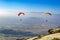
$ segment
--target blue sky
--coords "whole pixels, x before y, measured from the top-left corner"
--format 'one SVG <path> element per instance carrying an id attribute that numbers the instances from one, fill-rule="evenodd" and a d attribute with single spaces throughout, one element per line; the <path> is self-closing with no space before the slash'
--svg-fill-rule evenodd
<path id="1" fill-rule="evenodd" d="M 30 11 L 35 12 L 45 12 L 46 11 L 54 13 L 60 13 L 60 0 L 0 0 L 0 12 L 4 12 L 8 13 L 10 13 L 6 11 L 10 11 L 11 13 L 9 14 L 14 13 L 12 14 L 13 16 L 15 12 L 16 13 L 19 11 L 28 12 L 32 12 Z M 2 10 L 3 11 L 1 11 L 1 10 Z M 14 12 L 11 12 L 12 11 Z M 3 14 L 4 14 L 5 13 L 3 13 Z"/>
<path id="2" fill-rule="evenodd" d="M 26 21 L 27 23 L 30 23 L 30 21 L 32 21 L 33 20 L 33 22 L 31 22 L 31 23 L 35 23 L 35 21 L 38 21 L 40 23 L 40 20 L 39 19 L 41 19 L 40 13 L 25 13 L 26 15 L 23 16 L 19 16 L 18 18 L 17 14 L 19 11 L 23 11 L 23 12 L 46 12 L 46 11 L 51 12 L 52 14 L 57 14 L 57 15 L 52 15 L 52 16 L 50 16 L 48 15 L 48 17 L 45 16 L 44 17 L 42 17 L 42 20 L 46 20 L 47 19 L 49 21 L 49 23 L 51 23 L 55 25 L 60 25 L 60 21 L 59 20 L 60 20 L 59 16 L 60 17 L 60 0 L 0 0 L 0 18 L 1 20 L 0 20 L 0 26 L 2 27 L 1 24 L 4 24 L 5 23 L 5 25 L 3 25 L 4 27 L 3 28 L 5 28 L 5 26 L 6 24 L 11 23 L 12 24 L 12 21 L 14 24 L 16 22 L 20 23 L 20 18 L 23 17 L 22 19 L 23 19 L 24 23 Z M 8 27 L 9 28 L 11 27 L 11 28 L 15 26 L 12 25 L 12 27 L 8 25 L 8 26 L 6 26 L 6 28 Z M 24 19 L 24 17 L 28 17 L 28 20 L 27 19 Z M 20 29 L 19 27 L 21 26 L 18 26 L 18 28 Z M 3 17 L 2 19 L 1 17 Z M 32 18 L 31 20 L 30 18 Z M 6 16 L 6 19 L 5 16 Z M 9 17 L 7 18 L 7 17 Z M 55 23 L 57 23 L 55 24 Z M 27 20 L 27 21 L 26 20 Z M 39 20 L 39 21 L 38 21 Z M 28 22 L 27 21 L 28 21 Z M 20 25 L 20 24 L 19 24 Z M 39 26 L 40 27 L 40 26 Z"/>

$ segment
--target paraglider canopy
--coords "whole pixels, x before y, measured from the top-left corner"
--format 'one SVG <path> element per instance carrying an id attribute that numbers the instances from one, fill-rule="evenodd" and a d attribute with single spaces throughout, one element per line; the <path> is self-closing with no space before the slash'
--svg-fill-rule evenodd
<path id="1" fill-rule="evenodd" d="M 21 14 L 26 15 L 22 12 L 19 12 L 18 15 L 19 17 Z"/>
<path id="2" fill-rule="evenodd" d="M 42 14 L 43 16 L 47 14 L 49 15 L 53 15 L 51 13 L 47 12 L 43 12 Z"/>

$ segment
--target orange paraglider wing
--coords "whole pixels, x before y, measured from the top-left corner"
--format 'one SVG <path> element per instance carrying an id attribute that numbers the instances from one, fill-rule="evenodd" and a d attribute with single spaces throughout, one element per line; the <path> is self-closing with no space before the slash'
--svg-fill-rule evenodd
<path id="1" fill-rule="evenodd" d="M 21 14 L 26 15 L 22 12 L 19 12 L 18 15 L 19 17 Z"/>

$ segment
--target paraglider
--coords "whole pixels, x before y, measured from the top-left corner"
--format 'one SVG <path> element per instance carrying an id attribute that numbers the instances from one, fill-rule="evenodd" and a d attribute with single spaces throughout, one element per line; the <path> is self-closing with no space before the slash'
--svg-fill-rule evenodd
<path id="1" fill-rule="evenodd" d="M 49 12 L 44 12 L 43 11 L 42 16 L 48 15 L 47 14 L 51 16 L 52 14 Z M 48 20 L 45 21 L 48 22 Z"/>
<path id="2" fill-rule="evenodd" d="M 20 13 L 19 11 L 18 16 L 25 15 L 25 13 L 21 12 Z M 22 21 L 21 17 L 20 20 L 21 21 Z"/>
<path id="3" fill-rule="evenodd" d="M 18 15 L 19 17 L 21 14 L 26 15 L 22 12 L 19 12 Z"/>
<path id="4" fill-rule="evenodd" d="M 48 20 L 45 21 L 48 22 Z"/>

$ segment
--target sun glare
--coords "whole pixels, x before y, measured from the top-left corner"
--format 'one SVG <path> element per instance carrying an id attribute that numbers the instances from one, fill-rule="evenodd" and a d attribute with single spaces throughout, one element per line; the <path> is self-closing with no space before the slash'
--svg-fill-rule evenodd
<path id="1" fill-rule="evenodd" d="M 15 16 L 16 15 L 16 11 L 8 10 L 0 10 L 0 17 L 3 16 Z"/>
<path id="2" fill-rule="evenodd" d="M 4 10 L 0 10 L 0 16 L 6 16 L 8 14 L 7 11 Z"/>

